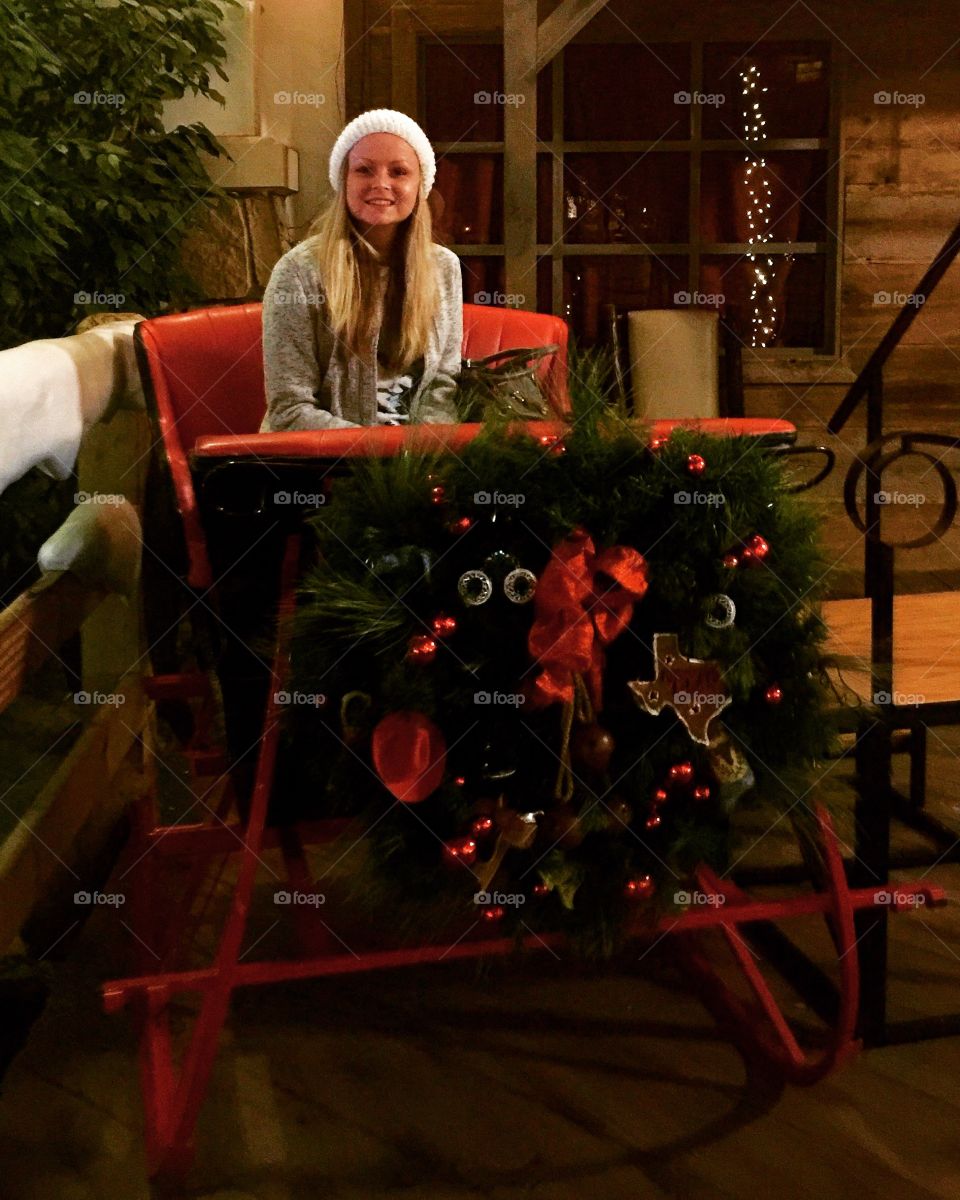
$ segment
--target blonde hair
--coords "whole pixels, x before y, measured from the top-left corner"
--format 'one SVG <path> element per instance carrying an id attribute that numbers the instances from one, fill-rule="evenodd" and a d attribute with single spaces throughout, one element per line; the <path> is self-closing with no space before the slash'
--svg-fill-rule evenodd
<path id="1" fill-rule="evenodd" d="M 348 166 L 345 160 L 337 193 L 309 226 L 308 233 L 324 290 L 327 321 L 335 335 L 351 353 L 363 358 L 370 350 L 379 284 L 379 267 L 385 264 L 390 268 L 383 309 L 383 328 L 390 327 L 394 337 L 380 342 L 379 351 L 396 369 L 405 369 L 425 352 L 439 300 L 431 212 L 421 194 L 411 215 L 400 224 L 395 245 L 389 256 L 382 255 L 363 236 L 354 223 L 347 207 L 345 179 Z"/>

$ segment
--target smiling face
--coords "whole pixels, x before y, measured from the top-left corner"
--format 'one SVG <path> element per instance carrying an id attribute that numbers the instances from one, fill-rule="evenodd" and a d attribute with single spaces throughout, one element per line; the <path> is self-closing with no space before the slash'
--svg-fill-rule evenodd
<path id="1" fill-rule="evenodd" d="M 396 232 L 396 227 L 413 213 L 419 192 L 420 166 L 416 153 L 404 139 L 390 133 L 373 133 L 362 138 L 349 150 L 346 183 L 346 200 L 349 211 L 374 244 L 389 244 Z"/>

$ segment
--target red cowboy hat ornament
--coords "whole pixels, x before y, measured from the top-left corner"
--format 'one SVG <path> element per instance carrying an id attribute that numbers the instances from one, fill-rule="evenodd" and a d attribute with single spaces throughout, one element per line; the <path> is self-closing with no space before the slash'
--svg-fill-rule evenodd
<path id="1" fill-rule="evenodd" d="M 445 771 L 446 748 L 444 736 L 435 723 L 422 713 L 411 711 L 399 711 L 385 716 L 373 730 L 371 747 L 374 766 L 383 783 L 396 798 L 405 803 L 417 803 L 428 797 L 442 782 Z"/>

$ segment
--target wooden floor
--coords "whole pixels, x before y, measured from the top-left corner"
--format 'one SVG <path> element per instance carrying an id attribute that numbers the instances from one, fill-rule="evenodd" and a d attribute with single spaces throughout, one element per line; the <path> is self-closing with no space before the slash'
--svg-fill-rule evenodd
<path id="1" fill-rule="evenodd" d="M 249 990 L 236 999 L 199 1132 L 197 1168 L 186 1191 L 152 1192 L 145 1182 L 135 1046 L 127 1019 L 102 1015 L 95 988 L 131 947 L 122 913 L 101 911 L 91 918 L 63 966 L 54 998 L 7 1077 L 0 1109 L 2 1200 L 135 1200 L 161 1194 L 234 1200 L 414 1198 L 418 1200 L 561 1200 L 675 1197 L 679 1200 L 831 1200 L 846 1196 L 956 1200 L 960 1193 L 960 1038 L 871 1051 L 816 1088 L 780 1090 L 769 1079 L 753 1078 L 676 974 L 664 945 L 636 952 L 599 975 L 548 953 L 521 966 L 500 965 L 481 977 L 464 964 Z M 960 1009 L 960 867 L 930 871 L 955 901 L 947 908 L 892 919 L 892 1016 L 907 1017 Z M 936 812 L 960 825 L 960 735 L 941 729 L 930 755 Z M 741 830 L 746 863 L 789 861 L 795 852 L 789 835 L 759 814 Z M 833 765 L 821 793 L 837 814 L 842 838 L 851 838 L 847 763 Z M 266 886 L 259 890 L 246 945 L 260 954 L 270 942 L 274 915 Z M 826 935 L 815 923 L 798 927 L 799 939 L 828 962 Z M 814 1020 L 798 1000 L 787 1010 L 804 1025 Z"/>

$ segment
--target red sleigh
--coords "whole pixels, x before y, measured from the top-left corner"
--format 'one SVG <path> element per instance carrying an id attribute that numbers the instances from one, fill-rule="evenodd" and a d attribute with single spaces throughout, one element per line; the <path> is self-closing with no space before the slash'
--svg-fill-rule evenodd
<path id="1" fill-rule="evenodd" d="M 284 616 L 291 614 L 301 548 L 295 530 L 284 541 L 279 584 L 278 625 L 251 797 L 239 805 L 228 779 L 225 754 L 213 737 L 214 702 L 207 675 L 201 673 L 154 676 L 147 686 L 156 702 L 178 700 L 192 709 L 194 732 L 186 751 L 205 816 L 195 823 L 161 824 L 154 795 L 142 798 L 134 815 L 134 833 L 120 872 L 133 880 L 133 915 L 151 954 L 141 956 L 140 973 L 104 984 L 104 1003 L 110 1012 L 129 1006 L 140 1026 L 142 1083 L 150 1173 L 181 1175 L 190 1167 L 194 1131 L 233 991 L 237 987 L 515 952 L 516 939 L 493 936 L 405 948 L 347 952 L 329 937 L 315 910 L 293 911 L 301 951 L 293 958 L 258 961 L 241 952 L 264 850 L 275 846 L 281 852 L 291 890 L 314 891 L 306 848 L 341 834 L 344 823 L 330 820 L 274 828 L 266 824 L 280 737 L 280 704 L 288 663 Z M 820 890 L 774 900 L 757 900 L 703 867 L 695 882 L 706 904 L 638 927 L 635 936 L 656 940 L 668 934 L 708 1009 L 745 1055 L 762 1058 L 784 1081 L 809 1085 L 827 1074 L 856 1052 L 859 982 L 854 913 L 881 904 L 902 908 L 943 903 L 943 890 L 933 887 L 850 889 L 831 819 L 822 811 L 816 814 L 823 867 Z M 195 471 L 205 464 L 303 461 L 330 464 L 359 455 L 394 453 L 411 437 L 426 438 L 452 449 L 477 434 L 476 426 L 347 430 L 307 434 L 254 436 L 263 407 L 258 305 L 246 305 L 147 321 L 137 328 L 138 351 L 145 380 L 155 400 L 189 553 L 188 581 L 201 600 L 211 593 L 214 577 L 194 490 Z M 792 1028 L 745 940 L 752 928 L 819 915 L 826 921 L 838 963 L 826 1035 L 809 1051 Z M 483 335 L 500 344 L 566 343 L 566 326 L 551 316 L 480 309 L 466 320 L 465 353 L 488 353 L 499 345 L 468 340 Z M 209 966 L 184 966 L 184 953 L 204 919 L 206 908 L 225 879 L 229 879 L 229 910 Z M 199 1011 L 180 1060 L 175 1054 L 170 1011 L 183 995 L 192 994 Z M 715 432 L 744 432 L 783 438 L 793 431 L 785 422 L 702 422 Z M 727 942 L 744 985 L 737 991 L 721 978 L 715 963 L 715 933 Z M 565 366 L 562 352 L 543 366 L 550 395 L 562 416 Z M 531 436 L 553 439 L 563 430 L 562 422 L 526 427 Z M 560 934 L 527 938 L 530 950 L 559 943 Z"/>

